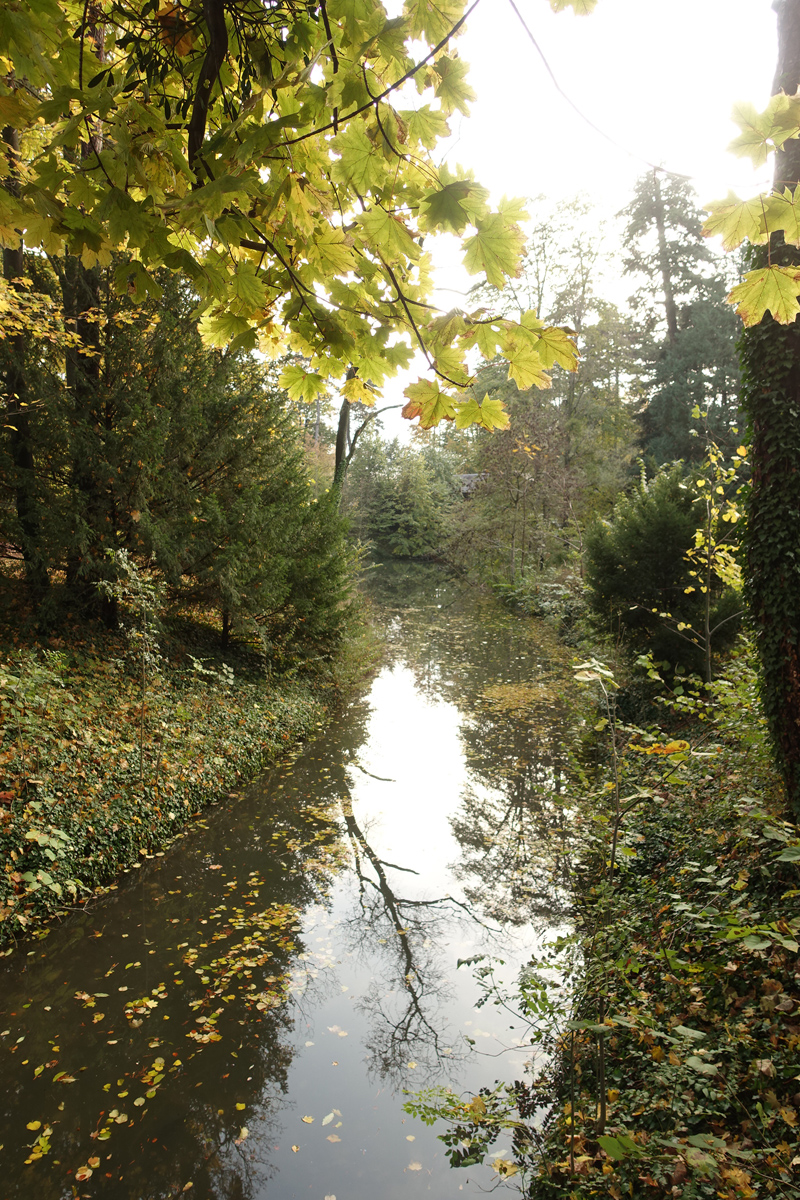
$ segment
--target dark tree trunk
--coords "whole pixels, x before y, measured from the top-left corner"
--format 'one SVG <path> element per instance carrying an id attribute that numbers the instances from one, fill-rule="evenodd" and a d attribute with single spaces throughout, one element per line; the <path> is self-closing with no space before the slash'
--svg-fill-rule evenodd
<path id="1" fill-rule="evenodd" d="M 34 455 L 34 444 L 29 415 L 31 400 L 25 371 L 26 347 L 24 334 L 8 337 L 5 349 L 3 389 L 6 399 L 6 425 L 14 471 L 14 496 L 27 584 L 35 602 L 39 601 L 49 586 L 46 558 L 43 552 Z M 2 134 L 10 169 L 4 186 L 14 193 L 19 188 L 16 176 L 19 141 L 17 130 L 6 126 Z M 21 241 L 17 249 L 3 248 L 3 271 L 5 279 L 12 284 L 24 275 L 24 247 Z"/>
<path id="2" fill-rule="evenodd" d="M 788 801 L 800 815 L 800 550 L 797 545 L 800 528 L 800 324 L 779 325 L 768 313 L 758 326 L 745 331 L 740 342 L 743 379 L 743 404 L 752 432 L 752 477 L 746 534 L 746 590 L 762 666 L 762 695 L 777 759 L 784 775 Z M 800 0 L 781 0 L 774 6 L 778 14 L 779 51 L 774 90 L 794 94 L 800 82 Z M 800 141 L 793 138 L 775 158 L 775 188 L 794 190 L 800 180 Z M 800 266 L 800 251 L 774 235 L 768 252 L 772 263 Z M 766 248 L 753 251 L 754 266 L 766 265 L 768 258 Z"/>

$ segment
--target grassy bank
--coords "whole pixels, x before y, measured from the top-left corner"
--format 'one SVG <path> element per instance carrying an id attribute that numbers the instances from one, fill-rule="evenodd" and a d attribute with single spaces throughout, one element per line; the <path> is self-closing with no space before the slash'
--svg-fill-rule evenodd
<path id="1" fill-rule="evenodd" d="M 41 934 L 44 922 L 81 904 L 110 885 L 122 870 L 136 865 L 142 855 L 162 850 L 199 810 L 254 776 L 295 742 L 309 737 L 322 727 L 342 693 L 368 664 L 375 647 L 356 642 L 339 662 L 312 673 L 268 674 L 254 649 L 240 645 L 221 655 L 213 632 L 187 625 L 174 628 L 149 647 L 132 647 L 122 636 L 72 629 L 60 636 L 22 643 L 17 635 L 5 635 L 0 647 L 0 944 L 8 949 L 24 934 Z"/>

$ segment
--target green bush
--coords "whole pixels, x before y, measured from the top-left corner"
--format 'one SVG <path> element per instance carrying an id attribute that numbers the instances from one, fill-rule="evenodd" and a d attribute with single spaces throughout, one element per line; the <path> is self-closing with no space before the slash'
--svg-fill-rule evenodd
<path id="1" fill-rule="evenodd" d="M 591 526 L 586 535 L 586 580 L 591 611 L 608 632 L 620 637 L 634 649 L 651 652 L 655 659 L 696 671 L 702 670 L 704 651 L 701 638 L 693 632 L 703 629 L 705 598 L 701 590 L 685 591 L 696 583 L 690 574 L 693 565 L 685 557 L 695 542 L 695 533 L 702 521 L 697 492 L 683 475 L 682 465 L 677 464 L 649 480 L 642 478 L 632 491 L 619 499 L 610 517 Z M 710 627 L 722 626 L 713 636 L 712 646 L 717 649 L 733 641 L 740 624 L 735 618 L 741 604 L 737 593 L 720 585 L 712 593 Z"/>

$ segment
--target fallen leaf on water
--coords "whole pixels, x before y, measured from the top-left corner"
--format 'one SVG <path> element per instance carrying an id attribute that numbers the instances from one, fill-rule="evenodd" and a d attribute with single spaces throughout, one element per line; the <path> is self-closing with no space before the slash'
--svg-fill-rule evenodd
<path id="1" fill-rule="evenodd" d="M 34 1131 L 41 1128 L 41 1122 L 37 1120 L 36 1121 L 32 1121 L 27 1124 L 27 1129 Z"/>
<path id="2" fill-rule="evenodd" d="M 301 1119 L 304 1123 L 311 1124 L 314 1120 L 313 1116 L 304 1115 Z"/>
<path id="3" fill-rule="evenodd" d="M 324 1117 L 322 1121 L 322 1125 L 324 1126 L 330 1123 L 334 1118 L 335 1113 L 331 1112 Z"/>
<path id="4" fill-rule="evenodd" d="M 415 1135 L 406 1135 L 406 1140 L 413 1142 L 415 1139 Z"/>
<path id="5" fill-rule="evenodd" d="M 341 1141 L 340 1137 L 335 1134 L 330 1134 L 327 1138 L 328 1141 L 332 1143 L 337 1143 Z"/>
<path id="6" fill-rule="evenodd" d="M 409 1061 L 406 1066 L 410 1069 L 415 1069 L 417 1065 L 418 1064 L 414 1061 Z"/>
<path id="7" fill-rule="evenodd" d="M 75 1171 L 75 1179 L 78 1181 L 83 1181 L 91 1177 L 93 1173 L 92 1169 L 87 1166 L 82 1166 Z"/>
<path id="8" fill-rule="evenodd" d="M 305 1043 L 305 1047 L 310 1047 L 314 1046 L 315 1042 L 308 1040 Z"/>
<path id="9" fill-rule="evenodd" d="M 97 1169 L 100 1165 L 100 1157 L 92 1157 L 88 1159 L 88 1165 L 93 1169 Z"/>
<path id="10" fill-rule="evenodd" d="M 142 1107 L 145 1103 L 145 1097 L 137 1097 L 133 1102 L 135 1107 Z"/>
<path id="11" fill-rule="evenodd" d="M 244 1110 L 246 1107 L 245 1103 L 240 1102 L 236 1104 L 236 1109 L 240 1111 Z"/>
<path id="12" fill-rule="evenodd" d="M 412 1162 L 408 1165 L 408 1169 L 413 1171 L 417 1171 L 422 1169 L 422 1164 L 418 1162 Z"/>
<path id="13" fill-rule="evenodd" d="M 292 1152 L 297 1153 L 299 1150 L 299 1146 L 293 1144 L 291 1147 Z"/>
<path id="14" fill-rule="evenodd" d="M 338 1061 L 334 1060 L 333 1059 L 331 1065 L 333 1066 L 337 1066 L 339 1065 Z"/>

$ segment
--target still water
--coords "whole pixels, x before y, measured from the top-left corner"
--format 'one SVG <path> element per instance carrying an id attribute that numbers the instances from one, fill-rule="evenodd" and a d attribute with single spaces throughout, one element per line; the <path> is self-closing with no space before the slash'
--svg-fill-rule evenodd
<path id="1" fill-rule="evenodd" d="M 495 1080 L 521 1078 L 530 1059 L 523 1024 L 501 1007 L 474 1007 L 481 993 L 470 967 L 457 962 L 481 953 L 504 961 L 497 973 L 509 983 L 540 941 L 566 921 L 563 849 L 568 816 L 560 801 L 569 721 L 561 696 L 569 674 L 567 655 L 540 625 L 514 617 L 436 567 L 393 563 L 374 569 L 369 584 L 388 643 L 385 664 L 368 689 L 295 758 L 275 768 L 236 799 L 211 808 L 165 855 L 148 858 L 101 902 L 15 953 L 0 971 L 0 1047 L 2 1103 L 1 1199 L 88 1197 L 145 1200 L 183 1195 L 216 1200 L 379 1200 L 476 1196 L 498 1179 L 489 1165 L 451 1171 L 435 1133 L 403 1112 L 404 1093 L 443 1083 L 466 1095 Z"/>

